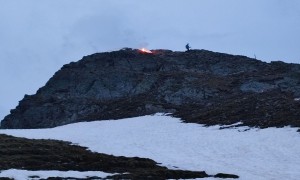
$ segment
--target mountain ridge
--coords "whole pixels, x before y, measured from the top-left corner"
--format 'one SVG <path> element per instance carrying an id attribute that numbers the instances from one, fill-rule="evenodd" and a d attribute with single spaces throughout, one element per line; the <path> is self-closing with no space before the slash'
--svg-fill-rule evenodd
<path id="1" fill-rule="evenodd" d="M 242 125 L 261 127 L 276 127 L 291 126 L 300 127 L 300 103 L 297 99 L 300 95 L 300 64 L 289 64 L 279 61 L 268 63 L 244 56 L 220 53 L 204 50 L 193 50 L 186 52 L 174 52 L 170 50 L 152 50 L 152 54 L 144 53 L 136 49 L 125 48 L 118 51 L 98 53 L 83 57 L 82 59 L 65 65 L 51 77 L 44 87 L 40 88 L 35 95 L 25 95 L 18 105 L 1 123 L 1 128 L 47 128 L 82 121 L 117 119 L 152 114 L 158 112 L 172 113 L 174 116 L 181 117 L 184 121 L 209 125 L 220 124 L 232 124 L 240 121 Z"/>

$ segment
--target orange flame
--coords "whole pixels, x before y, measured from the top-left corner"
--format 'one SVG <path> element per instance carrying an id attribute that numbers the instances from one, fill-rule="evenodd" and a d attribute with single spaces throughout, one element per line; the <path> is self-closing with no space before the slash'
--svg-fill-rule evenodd
<path id="1" fill-rule="evenodd" d="M 153 53 L 151 51 L 145 48 L 140 48 L 142 49 L 138 49 L 143 53 Z"/>

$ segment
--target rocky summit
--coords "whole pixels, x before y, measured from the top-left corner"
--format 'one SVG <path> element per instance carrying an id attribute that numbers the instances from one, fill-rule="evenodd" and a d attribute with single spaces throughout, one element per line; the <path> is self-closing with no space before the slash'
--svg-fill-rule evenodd
<path id="1" fill-rule="evenodd" d="M 158 112 L 170 113 L 174 116 L 181 117 L 184 121 L 209 125 L 221 124 L 226 125 L 237 123 L 241 125 L 260 127 L 281 127 L 289 125 L 300 128 L 300 64 L 289 64 L 279 61 L 268 63 L 246 57 L 213 52 L 205 50 L 193 50 L 186 52 L 175 52 L 168 50 L 153 50 L 151 54 L 134 49 L 125 48 L 118 51 L 92 54 L 84 57 L 80 60 L 63 66 L 48 82 L 33 95 L 27 95 L 20 101 L 18 106 L 7 115 L 1 123 L 1 128 L 47 128 L 82 121 L 117 119 L 152 114 Z"/>

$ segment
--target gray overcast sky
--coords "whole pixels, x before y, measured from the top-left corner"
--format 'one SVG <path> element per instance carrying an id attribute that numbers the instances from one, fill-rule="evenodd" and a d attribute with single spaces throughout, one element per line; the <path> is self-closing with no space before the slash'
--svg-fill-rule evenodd
<path id="1" fill-rule="evenodd" d="M 184 45 L 189 42 L 192 48 L 244 55 L 257 58 L 268 62 L 272 60 L 280 60 L 291 63 L 300 63 L 300 0 L 294 0 L 153 0 L 149 1 L 143 0 L 20 0 L 0 0 L 0 120 L 9 113 L 9 110 L 15 107 L 25 94 L 34 94 L 39 87 L 43 86 L 52 75 L 64 64 L 79 60 L 83 56 L 97 52 L 117 50 L 124 47 L 140 48 L 145 46 L 150 49 L 159 48 L 184 51 Z"/>

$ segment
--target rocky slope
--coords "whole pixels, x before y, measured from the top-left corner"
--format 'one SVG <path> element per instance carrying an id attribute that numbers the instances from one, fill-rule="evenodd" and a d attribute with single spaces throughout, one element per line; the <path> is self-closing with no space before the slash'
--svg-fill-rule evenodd
<path id="1" fill-rule="evenodd" d="M 109 173 L 116 174 L 106 178 L 107 179 L 151 179 L 155 180 L 166 179 L 189 179 L 209 177 L 222 178 L 238 178 L 239 176 L 231 174 L 219 173 L 215 175 L 209 175 L 204 171 L 171 170 L 161 166 L 153 160 L 144 158 L 132 157 L 133 158 L 118 156 L 120 157 L 105 154 L 92 152 L 83 147 L 72 145 L 67 142 L 51 140 L 33 140 L 22 138 L 18 138 L 0 134 L 0 170 L 14 169 L 33 170 L 54 170 L 67 171 L 71 170 L 80 171 L 101 171 Z M 76 179 L 72 177 L 66 178 L 54 177 L 48 179 Z M 98 177 L 85 178 L 88 179 L 103 179 Z M 31 179 L 39 179 L 38 177 Z"/>
<path id="2" fill-rule="evenodd" d="M 83 58 L 82 60 L 65 65 L 47 82 L 45 86 L 39 89 L 35 95 L 26 95 L 16 108 L 1 122 L 1 128 L 47 128 L 80 121 L 87 121 L 109 119 L 116 119 L 151 114 L 157 112 L 169 112 L 176 116 L 181 117 L 187 122 L 204 123 L 208 125 L 219 124 L 232 124 L 238 122 L 251 126 L 268 127 L 273 126 L 280 127 L 288 125 L 300 127 L 300 64 L 287 64 L 279 61 L 268 63 L 242 56 L 237 56 L 203 50 L 194 50 L 187 52 L 173 52 L 169 50 L 154 50 L 152 54 L 146 54 L 134 49 L 123 49 L 113 52 L 97 53 Z"/>

